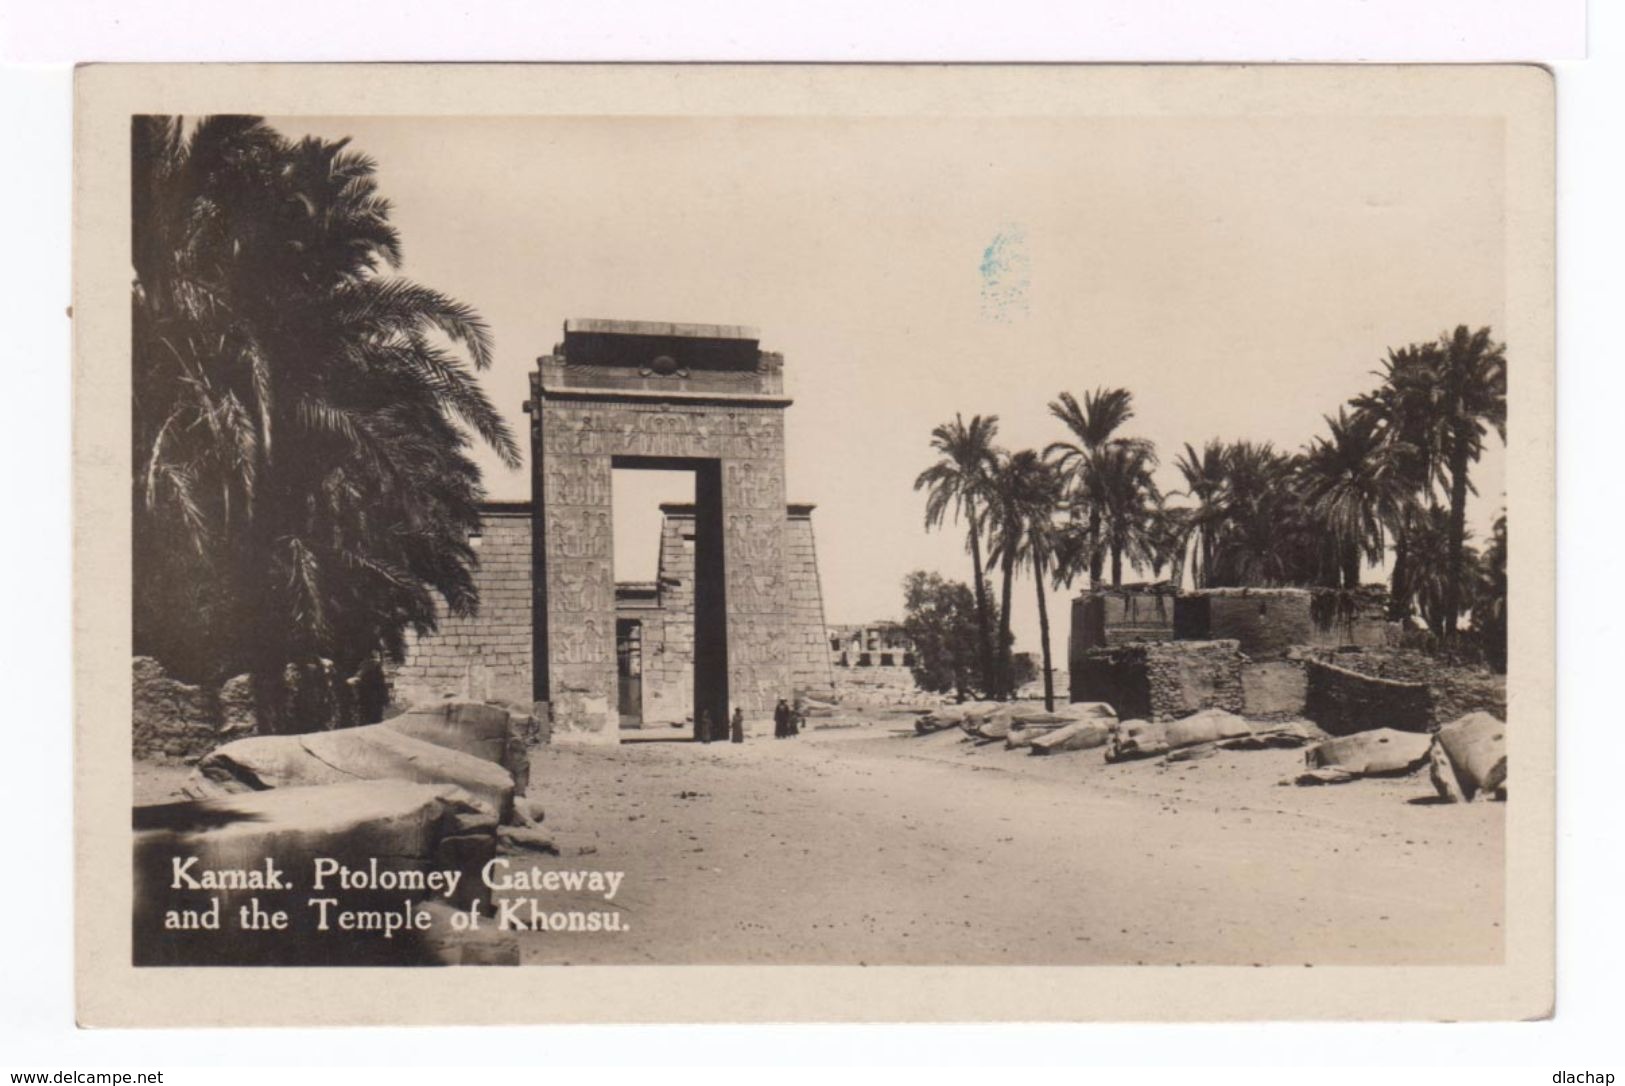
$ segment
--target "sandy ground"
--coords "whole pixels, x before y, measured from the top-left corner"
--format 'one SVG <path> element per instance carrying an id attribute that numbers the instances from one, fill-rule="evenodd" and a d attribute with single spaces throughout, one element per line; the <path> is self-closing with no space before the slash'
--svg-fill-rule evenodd
<path id="1" fill-rule="evenodd" d="M 755 736 L 743 745 L 688 743 L 676 731 L 632 733 L 621 747 L 556 745 L 534 752 L 532 799 L 560 855 L 512 852 L 510 870 L 622 872 L 625 877 L 611 900 L 590 891 L 514 892 L 549 912 L 574 910 L 619 915 L 619 932 L 527 932 L 520 936 L 525 961 L 538 963 L 1029 964 L 1461 964 L 1497 962 L 1502 956 L 1504 804 L 1437 805 L 1425 775 L 1314 788 L 1278 785 L 1302 767 L 1302 751 L 1221 752 L 1194 762 L 1105 764 L 1099 750 L 1044 757 L 968 741 L 956 730 L 917 738 L 908 715 L 878 714 L 866 720 L 823 721 L 794 741 Z M 137 763 L 135 789 L 139 804 L 178 799 L 188 768 Z"/>
<path id="2" fill-rule="evenodd" d="M 625 872 L 613 901 L 585 891 L 530 894 L 547 910 L 615 911 L 627 929 L 619 932 L 526 932 L 521 939 L 526 962 L 593 963 L 978 964 L 1457 964 L 1498 962 L 1503 954 L 1503 804 L 1436 805 L 1426 776 L 1312 788 L 1277 785 L 1302 767 L 1302 751 L 1223 752 L 1195 762 L 1105 764 L 1098 750 L 1046 757 L 969 743 L 956 731 L 915 738 L 905 715 L 816 728 L 793 741 L 754 736 L 744 745 L 641 741 L 610 747 L 557 745 L 536 751 L 531 794 L 561 855 L 516 854 L 515 869 Z"/>

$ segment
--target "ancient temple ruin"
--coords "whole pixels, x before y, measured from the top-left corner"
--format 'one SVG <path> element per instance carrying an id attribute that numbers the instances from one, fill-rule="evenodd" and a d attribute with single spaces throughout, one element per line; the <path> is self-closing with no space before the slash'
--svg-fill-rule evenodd
<path id="1" fill-rule="evenodd" d="M 777 700 L 831 686 L 810 506 L 786 503 L 785 484 L 783 357 L 761 349 L 757 332 L 744 327 L 574 319 L 565 323 L 563 339 L 530 376 L 532 502 L 488 505 L 478 538 L 481 609 L 477 618 L 445 617 L 437 634 L 414 642 L 405 663 L 392 676 L 397 701 L 455 696 L 548 703 L 556 728 L 613 739 L 622 720 L 724 720 L 737 706 L 752 720 L 769 717 Z M 620 468 L 689 471 L 695 476 L 695 501 L 663 507 L 661 575 L 655 584 L 616 586 L 613 571 L 612 471 Z"/>

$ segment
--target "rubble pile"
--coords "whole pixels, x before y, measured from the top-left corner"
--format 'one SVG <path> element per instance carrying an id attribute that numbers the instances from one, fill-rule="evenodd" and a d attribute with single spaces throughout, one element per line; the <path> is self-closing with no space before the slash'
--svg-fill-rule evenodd
<path id="1" fill-rule="evenodd" d="M 540 817 L 523 799 L 530 780 L 529 747 L 546 730 L 535 715 L 503 704 L 449 701 L 416 707 L 380 724 L 292 735 L 252 736 L 227 742 L 201 757 L 185 787 L 186 801 L 135 808 L 138 958 L 154 964 L 246 964 L 301 961 L 310 964 L 518 964 L 516 940 L 471 937 L 411 926 L 438 910 L 490 904 L 476 873 L 505 847 L 554 851 L 535 825 Z M 164 931 L 163 910 L 177 889 L 171 860 L 181 855 L 198 857 L 198 869 L 238 869 L 262 861 L 268 870 L 291 871 L 329 860 L 360 871 L 386 857 L 390 884 L 345 897 L 343 907 L 383 917 L 406 916 L 410 925 L 388 938 L 290 938 L 284 932 L 235 933 L 232 939 L 209 938 L 210 933 Z M 269 911 L 285 889 L 267 875 L 253 895 L 254 907 Z M 301 886 L 298 907 L 286 910 L 298 923 L 311 923 L 308 887 Z M 214 908 L 248 905 L 251 896 L 226 894 Z"/>

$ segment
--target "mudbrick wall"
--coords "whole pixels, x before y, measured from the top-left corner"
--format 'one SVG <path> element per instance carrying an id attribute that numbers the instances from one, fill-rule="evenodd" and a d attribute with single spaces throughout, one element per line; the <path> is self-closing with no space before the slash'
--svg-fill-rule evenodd
<path id="1" fill-rule="evenodd" d="M 1471 712 L 1485 711 L 1503 720 L 1507 719 L 1506 677 L 1481 668 L 1456 666 L 1424 653 L 1412 650 L 1385 648 L 1334 651 L 1310 648 L 1301 652 L 1303 657 L 1370 677 L 1427 685 L 1431 696 L 1431 718 L 1434 726 L 1449 723 Z"/>
<path id="2" fill-rule="evenodd" d="M 1082 593 L 1072 601 L 1069 657 L 1094 649 L 1142 641 L 1162 641 L 1174 638 L 1174 595 L 1170 592 L 1144 592 L 1103 591 Z"/>
<path id="3" fill-rule="evenodd" d="M 1304 664 L 1296 659 L 1245 661 L 1240 669 L 1244 706 L 1243 715 L 1255 719 L 1290 719 L 1302 716 L 1307 695 L 1307 679 Z"/>
<path id="4" fill-rule="evenodd" d="M 1428 684 L 1375 677 L 1319 660 L 1310 660 L 1306 662 L 1307 688 L 1304 714 L 1324 731 L 1339 736 L 1381 727 L 1414 732 L 1427 732 L 1434 723 L 1432 699 Z"/>
<path id="5" fill-rule="evenodd" d="M 478 544 L 479 562 L 474 574 L 480 600 L 478 615 L 463 617 L 446 614 L 442 603 L 437 633 L 421 639 L 409 636 L 406 659 L 390 676 L 393 701 L 407 705 L 453 697 L 466 700 L 501 700 L 528 706 L 532 698 L 532 629 L 531 522 L 528 504 L 492 505 L 482 510 L 482 526 Z"/>
<path id="6" fill-rule="evenodd" d="M 1333 598 L 1311 590 L 1299 588 L 1202 589 L 1178 597 L 1175 606 L 1175 637 L 1194 640 L 1236 639 L 1242 651 L 1254 660 L 1283 657 L 1292 646 L 1383 646 L 1398 633 L 1383 618 L 1380 596 L 1373 595 L 1366 605 L 1349 612 L 1340 612 Z"/>
<path id="7" fill-rule="evenodd" d="M 1085 652 L 1072 664 L 1070 684 L 1072 701 L 1103 701 L 1112 705 L 1120 719 L 1139 718 L 1151 720 L 1175 719 L 1211 707 L 1239 713 L 1243 710 L 1242 659 L 1236 640 L 1199 642 L 1146 642 Z"/>

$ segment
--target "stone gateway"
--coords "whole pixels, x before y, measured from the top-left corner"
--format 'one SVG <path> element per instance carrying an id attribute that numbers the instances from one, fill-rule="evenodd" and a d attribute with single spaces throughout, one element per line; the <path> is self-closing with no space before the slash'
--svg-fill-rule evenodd
<path id="1" fill-rule="evenodd" d="M 778 699 L 830 687 L 821 593 L 812 543 L 811 506 L 787 504 L 785 489 L 785 408 L 781 355 L 761 350 L 757 332 L 742 327 L 571 319 L 552 354 L 540 358 L 530 380 L 532 502 L 492 505 L 479 539 L 481 612 L 471 619 L 443 618 L 439 634 L 416 641 L 393 677 L 397 701 L 454 696 L 549 703 L 556 729 L 615 740 L 628 704 L 625 684 L 629 643 L 626 585 L 618 594 L 613 569 L 612 471 L 619 468 L 690 471 L 696 480 L 693 505 L 667 512 L 668 528 L 679 520 L 686 567 L 682 609 L 665 615 L 661 647 L 663 676 L 691 673 L 691 690 L 666 702 L 692 710 L 687 719 L 728 720 L 737 707 L 753 722 L 769 718 Z M 674 630 L 673 614 L 692 619 L 691 629 Z"/>

